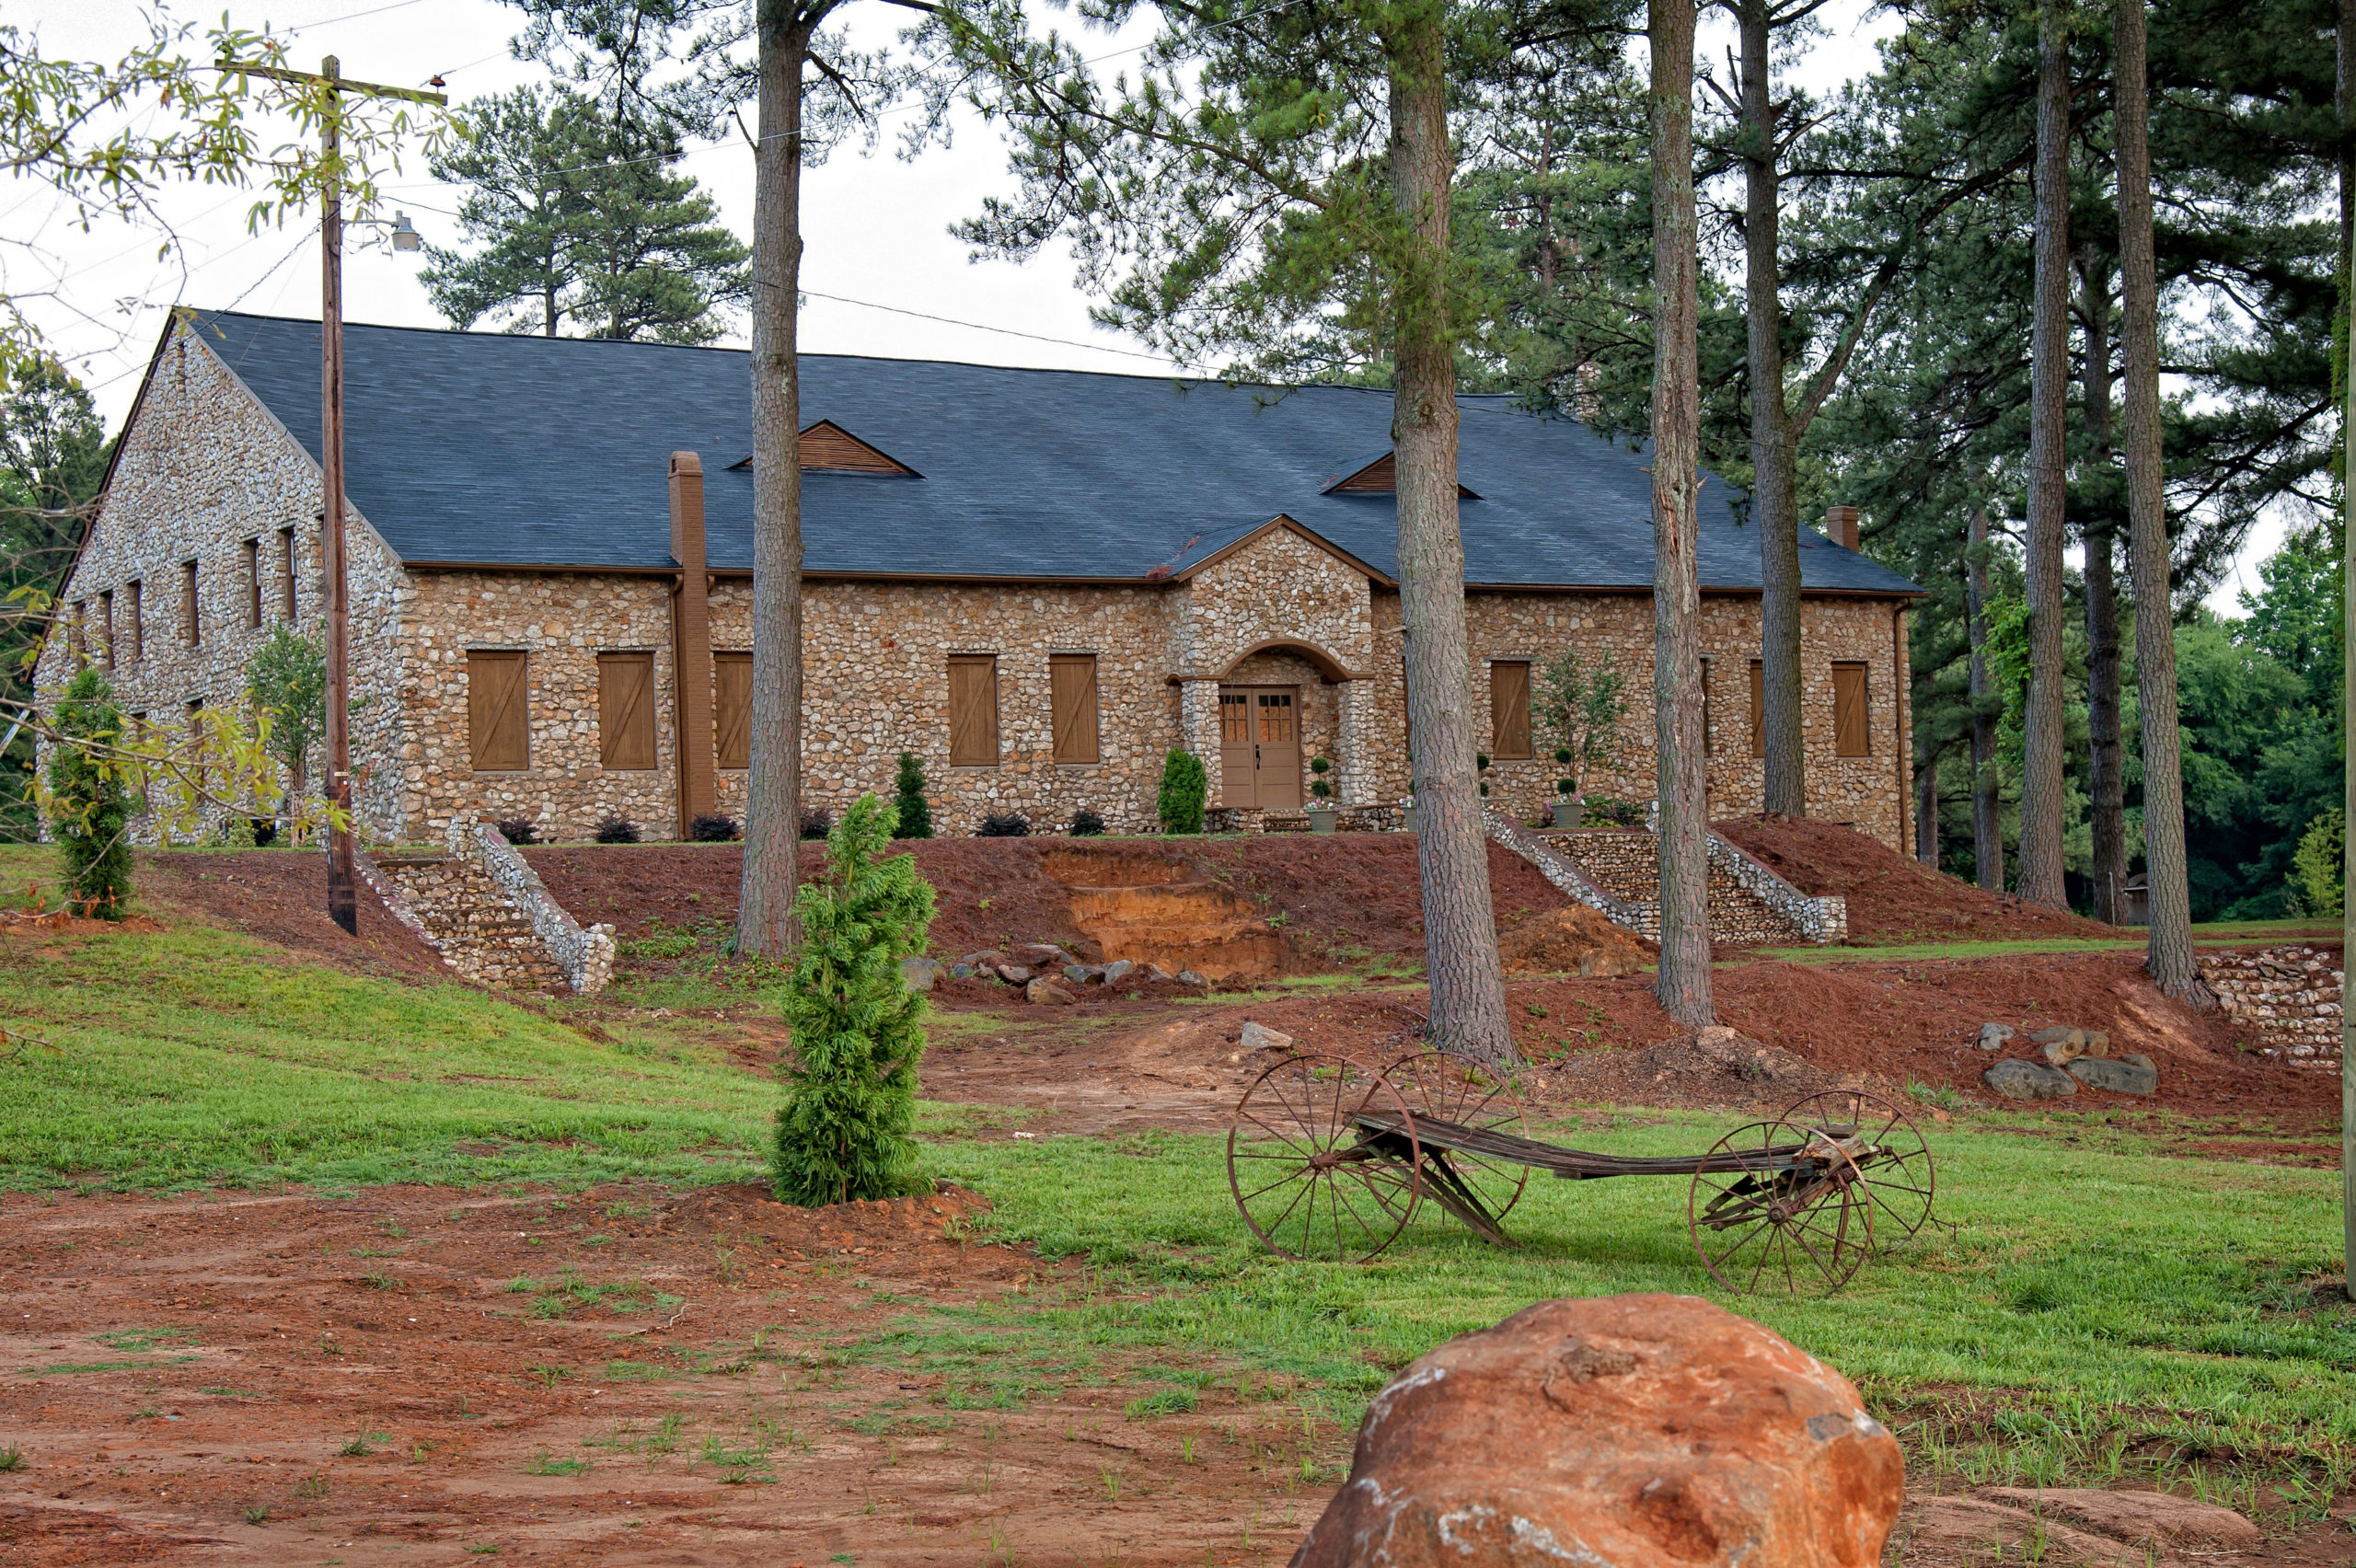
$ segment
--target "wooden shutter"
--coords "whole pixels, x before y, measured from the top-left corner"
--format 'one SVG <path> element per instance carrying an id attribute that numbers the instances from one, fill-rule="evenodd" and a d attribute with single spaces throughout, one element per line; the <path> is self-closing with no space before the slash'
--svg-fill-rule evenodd
<path id="1" fill-rule="evenodd" d="M 1492 707 L 1492 756 L 1507 759 L 1529 758 L 1531 755 L 1530 721 L 1530 665 L 1525 662 L 1493 662 L 1491 665 Z"/>
<path id="2" fill-rule="evenodd" d="M 714 739 L 716 766 L 722 769 L 748 769 L 751 708 L 752 655 L 748 652 L 718 651 L 713 654 L 714 704 Z"/>
<path id="3" fill-rule="evenodd" d="M 517 771 L 528 767 L 527 679 L 526 654 L 514 651 L 468 651 L 468 659 L 471 767 L 480 771 Z"/>
<path id="4" fill-rule="evenodd" d="M 1096 658 L 1091 654 L 1060 654 L 1050 656 L 1054 761 L 1058 765 L 1094 764 L 1100 762 Z"/>
<path id="5" fill-rule="evenodd" d="M 1763 703 L 1763 665 L 1761 660 L 1751 660 L 1750 665 L 1750 753 L 1753 757 L 1763 757 L 1765 754 Z"/>
<path id="6" fill-rule="evenodd" d="M 1867 664 L 1861 663 L 1835 663 L 1832 667 L 1835 711 L 1835 753 L 1841 756 L 1865 756 L 1871 755 Z"/>
<path id="7" fill-rule="evenodd" d="M 653 655 L 650 652 L 616 652 L 598 654 L 601 767 L 618 770 L 650 770 L 657 766 L 653 693 Z"/>
<path id="8" fill-rule="evenodd" d="M 950 709 L 950 759 L 953 767 L 996 767 L 999 761 L 998 707 L 996 657 L 991 655 L 952 655 L 948 662 Z"/>
<path id="9" fill-rule="evenodd" d="M 248 624 L 250 628 L 260 628 L 263 622 L 262 572 L 260 538 L 245 540 L 243 547 L 248 601 Z"/>
<path id="10" fill-rule="evenodd" d="M 199 563 L 192 560 L 183 563 L 184 614 L 183 628 L 184 640 L 189 646 L 200 646 L 202 630 L 199 600 Z"/>
<path id="11" fill-rule="evenodd" d="M 144 661 L 144 594 L 142 580 L 133 580 L 129 584 L 129 611 L 132 659 L 134 663 Z"/>

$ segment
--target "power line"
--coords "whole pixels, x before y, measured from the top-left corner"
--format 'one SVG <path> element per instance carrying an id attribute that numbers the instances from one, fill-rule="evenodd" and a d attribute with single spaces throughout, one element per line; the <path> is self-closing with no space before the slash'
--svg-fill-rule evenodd
<path id="1" fill-rule="evenodd" d="M 1142 359 L 1184 369 L 1187 363 L 1154 353 L 1112 347 L 982 324 L 894 306 L 830 294 L 806 288 L 799 291 L 807 297 L 890 313 L 938 323 L 1058 345 Z"/>

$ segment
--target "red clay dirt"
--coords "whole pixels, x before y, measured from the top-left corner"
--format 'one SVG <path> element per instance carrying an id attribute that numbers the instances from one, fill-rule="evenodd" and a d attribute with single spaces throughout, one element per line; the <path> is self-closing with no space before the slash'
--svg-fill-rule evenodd
<path id="1" fill-rule="evenodd" d="M 134 883 L 140 906 L 160 916 L 187 917 L 277 943 L 348 972 L 402 978 L 452 980 L 456 977 L 433 950 L 391 917 L 364 881 L 356 889 L 357 937 L 345 934 L 326 914 L 326 862 L 323 853 L 293 849 L 234 851 L 135 851 Z"/>
<path id="2" fill-rule="evenodd" d="M 2117 939 L 2120 928 L 1988 892 L 1931 869 L 1842 825 L 1807 819 L 1746 817 L 1715 822 L 1715 829 L 1803 892 L 1815 896 L 1841 894 L 1847 902 L 1850 943 L 1865 945 L 1963 940 L 1990 940 L 2068 938 Z"/>

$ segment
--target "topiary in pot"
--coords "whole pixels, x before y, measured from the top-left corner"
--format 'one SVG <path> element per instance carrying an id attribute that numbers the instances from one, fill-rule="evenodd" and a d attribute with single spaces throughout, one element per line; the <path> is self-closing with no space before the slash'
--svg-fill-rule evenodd
<path id="1" fill-rule="evenodd" d="M 925 1045 L 926 999 L 909 990 L 900 970 L 901 962 L 926 951 L 936 896 L 907 853 L 879 859 L 896 830 L 896 813 L 869 793 L 853 804 L 830 834 L 825 870 L 798 890 L 794 907 L 803 935 L 783 1005 L 794 1054 L 780 1069 L 787 1091 L 778 1117 L 771 1178 L 779 1200 L 811 1206 L 925 1191 L 912 1134 L 918 1068 Z"/>
<path id="2" fill-rule="evenodd" d="M 898 836 L 907 839 L 929 839 L 934 835 L 929 804 L 924 794 L 927 782 L 920 759 L 914 753 L 904 751 L 899 754 L 895 801 L 898 823 Z"/>
<path id="3" fill-rule="evenodd" d="M 1330 771 L 1334 766 L 1328 758 L 1321 755 L 1312 758 L 1310 765 L 1312 775 L 1311 792 L 1321 805 L 1328 802 L 1333 793 L 1333 786 L 1322 777 Z"/>
<path id="4" fill-rule="evenodd" d="M 1207 774 L 1202 760 L 1190 752 L 1173 748 L 1167 755 L 1157 799 L 1157 815 L 1166 834 L 1201 834 L 1207 794 Z"/>

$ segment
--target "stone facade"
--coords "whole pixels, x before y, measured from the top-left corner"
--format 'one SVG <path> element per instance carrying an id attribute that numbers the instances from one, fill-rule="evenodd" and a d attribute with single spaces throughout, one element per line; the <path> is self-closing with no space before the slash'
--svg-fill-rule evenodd
<path id="1" fill-rule="evenodd" d="M 2280 947 L 2255 953 L 2236 952 L 2204 953 L 2198 958 L 2198 967 L 2229 1018 L 2253 1032 L 2257 1048 L 2263 1055 L 2304 1066 L 2338 1071 L 2342 1055 L 2344 971 L 2334 967 L 2331 952 L 2306 947 Z"/>
<path id="2" fill-rule="evenodd" d="M 1345 826 L 1389 826 L 1410 786 L 1398 592 L 1290 522 L 1279 518 L 1168 577 L 1131 584 L 811 579 L 805 582 L 805 802 L 838 813 L 865 790 L 889 793 L 901 750 L 924 759 L 939 833 L 965 833 L 991 812 L 1020 812 L 1045 832 L 1090 808 L 1115 832 L 1149 831 L 1163 755 L 1183 746 L 1211 759 L 1212 808 L 1220 809 L 1217 699 L 1222 684 L 1298 686 L 1303 763 L 1325 755 Z M 353 750 L 361 832 L 370 842 L 437 842 L 456 822 L 529 816 L 547 840 L 583 839 L 607 815 L 627 816 L 653 839 L 679 829 L 674 572 L 445 569 L 399 563 L 357 512 L 348 522 L 352 608 Z M 129 432 L 105 510 L 64 595 L 94 607 L 111 591 L 120 623 L 129 580 L 146 583 L 144 655 L 116 659 L 112 674 L 126 709 L 156 717 L 241 699 L 245 663 L 281 611 L 271 574 L 260 628 L 252 627 L 245 543 L 295 529 L 299 623 L 317 627 L 319 474 L 308 453 L 187 328 L 166 343 Z M 1908 812 L 1903 600 L 1820 596 L 1804 605 L 1810 813 L 1854 824 L 1903 852 Z M 1611 654 L 1627 678 L 1626 745 L 1589 789 L 1640 802 L 1651 797 L 1650 600 L 1643 594 L 1473 590 L 1466 597 L 1473 659 L 1467 692 L 1485 736 L 1491 661 L 1543 662 L 1566 646 Z M 1756 599 L 1715 594 L 1703 599 L 1703 640 L 1710 663 L 1711 808 L 1721 816 L 1758 809 L 1761 767 L 1749 754 L 1748 664 L 1758 644 Z M 529 758 L 522 769 L 476 772 L 469 728 L 467 655 L 479 650 L 525 652 Z M 652 652 L 656 748 L 653 768 L 606 769 L 599 740 L 598 654 Z M 949 767 L 948 657 L 985 653 L 997 658 L 999 755 L 995 767 Z M 1100 747 L 1097 761 L 1059 765 L 1052 757 L 1050 656 L 1095 655 Z M 1528 822 L 1552 796 L 1553 736 L 1533 722 L 1532 757 L 1496 759 L 1491 806 Z M 1851 658 L 1868 666 L 1872 755 L 1833 755 L 1831 663 Z M 751 583 L 743 574 L 710 574 L 710 645 L 742 651 L 751 644 Z M 191 647 L 178 639 L 179 571 L 197 560 L 203 637 Z M 38 680 L 52 695 L 74 667 L 70 638 L 45 650 Z M 713 807 L 742 817 L 745 774 L 721 770 Z"/>

